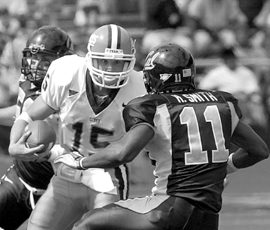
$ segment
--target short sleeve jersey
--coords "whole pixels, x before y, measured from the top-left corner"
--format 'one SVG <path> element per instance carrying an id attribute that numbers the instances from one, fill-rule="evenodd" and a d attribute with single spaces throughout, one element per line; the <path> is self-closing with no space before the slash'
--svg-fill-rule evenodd
<path id="1" fill-rule="evenodd" d="M 187 93 L 175 94 L 170 94 L 148 95 L 132 100 L 125 108 L 123 113 L 127 130 L 141 124 L 145 124 L 151 126 L 155 132 L 154 138 L 150 141 L 146 147 L 150 157 L 155 163 L 154 175 L 157 177 L 155 181 L 156 186 L 152 190 L 154 194 L 166 194 L 174 196 L 184 197 L 200 208 L 213 212 L 219 212 L 221 205 L 221 196 L 223 189 L 223 181 L 226 176 L 226 168 L 231 137 L 238 122 L 241 117 L 241 112 L 238 106 L 238 102 L 231 94 L 219 91 L 213 91 L 195 90 Z"/>
<path id="2" fill-rule="evenodd" d="M 85 57 L 80 57 L 76 55 L 70 55 L 58 59 L 53 62 L 48 70 L 47 75 L 42 87 L 42 96 L 44 100 L 50 107 L 59 112 L 61 127 L 59 135 L 60 144 L 65 148 L 66 152 L 73 151 L 77 151 L 86 156 L 90 154 L 97 153 L 111 143 L 121 138 L 125 132 L 124 122 L 122 116 L 122 111 L 125 105 L 132 99 L 138 96 L 146 93 L 143 80 L 143 76 L 141 72 L 132 72 L 128 82 L 124 87 L 120 88 L 113 99 L 105 107 L 104 105 L 98 106 L 95 102 L 93 93 L 86 83 L 86 81 L 92 82 L 87 67 L 87 63 Z"/>

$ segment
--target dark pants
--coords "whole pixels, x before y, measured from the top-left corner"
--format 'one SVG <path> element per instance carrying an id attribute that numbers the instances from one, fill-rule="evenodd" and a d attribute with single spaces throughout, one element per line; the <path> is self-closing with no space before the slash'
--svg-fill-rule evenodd
<path id="1" fill-rule="evenodd" d="M 15 230 L 28 219 L 32 211 L 29 199 L 29 195 L 30 193 L 25 187 L 19 179 L 15 169 L 11 166 L 6 173 L 1 179 L 0 184 L 0 227 L 6 230 Z M 40 196 L 35 196 L 36 201 Z"/>

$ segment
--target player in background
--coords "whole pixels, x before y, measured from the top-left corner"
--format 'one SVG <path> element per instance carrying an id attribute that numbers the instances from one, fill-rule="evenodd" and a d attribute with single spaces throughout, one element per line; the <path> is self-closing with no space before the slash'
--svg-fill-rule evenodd
<path id="1" fill-rule="evenodd" d="M 17 119 L 12 128 L 9 150 L 14 157 L 23 158 L 32 157 L 35 152 L 41 150 L 42 146 L 30 149 L 25 147 L 26 134 L 22 134 L 25 127 L 31 120 L 43 119 L 58 111 L 60 127 L 59 140 L 63 151 L 49 153 L 51 160 L 59 154 L 77 152 L 83 156 L 87 156 L 91 153 L 98 153 L 108 145 L 120 139 L 126 133 L 122 116 L 123 107 L 132 99 L 146 93 L 143 78 L 143 73 L 133 71 L 135 60 L 135 49 L 133 40 L 125 29 L 113 24 L 98 27 L 90 36 L 87 48 L 88 52 L 84 58 L 76 55 L 66 56 L 53 62 L 50 66 L 43 82 L 41 96 Z M 52 179 L 48 188 L 37 204 L 28 221 L 28 230 L 38 229 L 63 230 L 72 228 L 73 224 L 77 221 L 88 211 L 120 199 L 126 199 L 128 190 L 128 177 L 125 165 L 105 170 L 98 168 L 86 170 L 76 170 L 61 163 L 56 165 L 56 174 Z"/>
<path id="2" fill-rule="evenodd" d="M 228 93 L 219 91 L 210 91 L 197 89 L 194 82 L 195 74 L 195 65 L 192 55 L 185 49 L 177 45 L 169 43 L 157 47 L 147 55 L 144 69 L 145 81 L 149 94 L 135 99 L 128 103 L 123 112 L 124 119 L 127 132 L 121 140 L 113 143 L 97 154 L 91 154 L 87 157 L 71 154 L 63 155 L 56 159 L 55 163 L 62 162 L 76 169 L 101 168 L 115 167 L 124 163 L 131 162 L 144 147 L 148 150 L 150 159 L 155 162 L 154 176 L 156 176 L 155 185 L 150 196 L 120 201 L 92 211 L 85 215 L 82 221 L 75 225 L 74 229 L 103 230 L 135 229 L 154 230 L 168 229 L 173 230 L 187 229 L 214 230 L 218 229 L 218 218 L 222 203 L 223 182 L 228 172 L 235 171 L 239 168 L 245 168 L 255 164 L 267 158 L 269 153 L 266 143 L 246 124 L 241 121 L 241 112 L 237 104 L 237 99 Z M 241 148 L 230 154 L 230 146 L 231 142 Z"/>
<path id="3" fill-rule="evenodd" d="M 72 44 L 70 38 L 64 31 L 57 27 L 51 26 L 43 26 L 36 30 L 31 34 L 23 51 L 23 55 L 21 71 L 22 73 L 19 79 L 19 91 L 17 104 L 9 107 L 0 109 L 0 124 L 8 126 L 12 126 L 14 121 L 15 116 L 17 117 L 30 106 L 33 102 L 41 93 L 41 85 L 49 66 L 53 60 L 72 53 Z M 50 180 L 54 173 L 51 163 L 47 161 L 39 162 L 29 161 L 25 161 L 14 159 L 13 164 L 1 179 L 0 184 L 0 227 L 6 230 L 16 230 L 24 221 L 28 219 L 36 202 L 44 192 L 48 185 Z M 47 120 L 49 124 L 56 128 L 58 120 L 57 115 L 52 115 Z"/>

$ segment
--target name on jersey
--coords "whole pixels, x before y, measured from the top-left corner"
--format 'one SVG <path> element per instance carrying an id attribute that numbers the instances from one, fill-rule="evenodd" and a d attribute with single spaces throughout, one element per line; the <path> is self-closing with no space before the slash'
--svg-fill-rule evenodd
<path id="1" fill-rule="evenodd" d="M 89 121 L 95 123 L 99 123 L 102 121 L 100 119 L 92 117 L 89 117 Z"/>
<path id="2" fill-rule="evenodd" d="M 171 95 L 176 98 L 179 103 L 185 103 L 190 102 L 194 103 L 199 102 L 214 102 L 219 100 L 210 92 L 199 92 L 197 93 L 187 94 L 175 95 Z"/>

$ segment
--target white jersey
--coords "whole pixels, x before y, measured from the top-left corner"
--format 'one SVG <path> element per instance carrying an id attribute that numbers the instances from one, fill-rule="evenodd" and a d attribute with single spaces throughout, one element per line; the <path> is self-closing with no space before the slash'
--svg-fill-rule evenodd
<path id="1" fill-rule="evenodd" d="M 142 72 L 132 72 L 128 82 L 124 87 L 120 88 L 114 98 L 106 105 L 98 106 L 95 102 L 91 88 L 87 89 L 86 79 L 91 82 L 90 77 L 85 58 L 74 55 L 60 58 L 52 62 L 42 87 L 42 98 L 50 107 L 59 112 L 60 123 L 59 136 L 60 143 L 66 152 L 73 151 L 77 151 L 85 156 L 98 152 L 112 142 L 119 140 L 125 134 L 125 127 L 122 115 L 122 111 L 125 105 L 132 99 L 138 96 L 144 95 L 146 92 L 144 84 Z M 95 169 L 89 169 L 93 171 Z"/>

